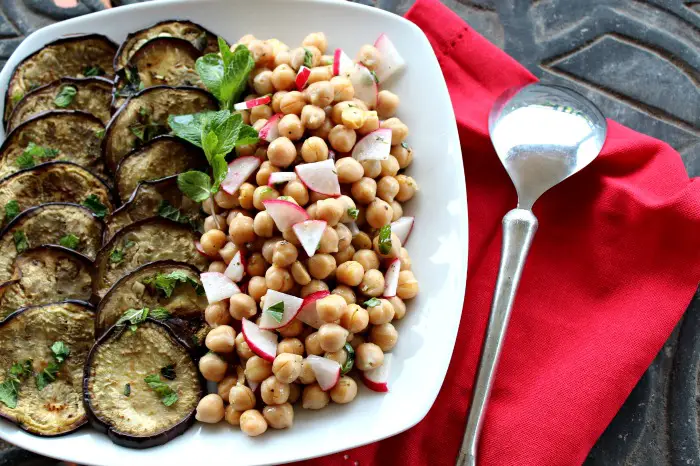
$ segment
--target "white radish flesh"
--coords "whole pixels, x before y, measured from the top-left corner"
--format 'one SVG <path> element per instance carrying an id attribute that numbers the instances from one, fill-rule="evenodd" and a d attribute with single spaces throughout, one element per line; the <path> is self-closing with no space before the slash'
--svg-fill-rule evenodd
<path id="1" fill-rule="evenodd" d="M 234 106 L 234 110 L 239 111 L 250 109 L 260 105 L 265 105 L 271 102 L 271 98 L 269 95 L 264 96 L 235 104 Z"/>
<path id="2" fill-rule="evenodd" d="M 253 352 L 260 357 L 268 361 L 273 362 L 277 353 L 277 336 L 275 333 L 261 329 L 254 323 L 247 319 L 242 319 L 242 331 L 245 341 Z"/>
<path id="3" fill-rule="evenodd" d="M 342 75 L 347 75 L 352 69 L 354 65 L 352 60 L 342 49 L 338 48 L 339 49 L 335 49 L 334 55 L 333 68 L 333 73 L 335 76 Z"/>
<path id="4" fill-rule="evenodd" d="M 245 268 L 243 258 L 241 251 L 237 251 L 229 264 L 223 274 L 232 280 L 232 281 L 237 282 L 241 281 L 245 273 Z"/>
<path id="5" fill-rule="evenodd" d="M 268 179 L 268 186 L 274 186 L 275 184 L 288 182 L 297 180 L 298 178 L 295 172 L 272 172 Z"/>
<path id="6" fill-rule="evenodd" d="M 260 328 L 267 330 L 277 329 L 285 326 L 293 320 L 299 312 L 304 299 L 274 290 L 268 290 L 264 298 L 264 307 L 260 322 Z M 267 311 L 272 307 L 279 303 L 282 303 L 282 316 L 279 322 L 273 317 L 272 313 Z"/>
<path id="7" fill-rule="evenodd" d="M 295 170 L 300 180 L 311 190 L 329 196 L 339 196 L 341 193 L 335 164 L 333 160 L 328 159 L 320 162 L 306 163 L 295 166 Z"/>
<path id="8" fill-rule="evenodd" d="M 229 194 L 234 194 L 247 179 L 257 170 L 261 163 L 257 157 L 249 156 L 239 157 L 228 164 L 228 171 L 225 179 L 221 184 L 222 189 Z"/>
<path id="9" fill-rule="evenodd" d="M 367 160 L 375 160 L 380 161 L 388 159 L 390 154 L 392 133 L 390 128 L 381 128 L 368 134 L 355 144 L 352 153 L 352 157 L 360 162 Z"/>
<path id="10" fill-rule="evenodd" d="M 227 299 L 236 294 L 240 293 L 239 287 L 229 278 L 223 274 L 218 272 L 205 272 L 200 275 L 200 278 L 205 291 L 206 296 L 210 304 Z"/>
<path id="11" fill-rule="evenodd" d="M 386 81 L 393 75 L 405 67 L 405 61 L 399 53 L 394 45 L 390 40 L 386 34 L 381 34 L 375 43 L 375 48 L 379 51 L 380 55 L 379 63 L 375 70 L 375 72 L 380 83 L 384 83 Z"/>
<path id="12" fill-rule="evenodd" d="M 297 223 L 303 222 L 309 219 L 309 217 L 305 209 L 289 201 L 276 199 L 263 201 L 266 210 L 273 220 L 280 231 L 284 231 L 290 228 Z"/>
<path id="13" fill-rule="evenodd" d="M 341 368 L 340 364 L 336 361 L 323 357 L 311 355 L 306 358 L 311 367 L 317 382 L 323 391 L 327 391 L 333 388 L 339 381 Z"/>
<path id="14" fill-rule="evenodd" d="M 390 374 L 392 362 L 392 353 L 385 353 L 383 364 L 379 367 L 362 373 L 363 381 L 367 387 L 374 391 L 381 392 L 388 392 L 389 390 L 388 381 Z"/>
<path id="15" fill-rule="evenodd" d="M 322 299 L 330 295 L 329 291 L 321 290 L 313 293 L 305 297 L 301 308 L 297 318 L 299 320 L 313 328 L 317 329 L 325 323 L 318 315 L 316 308 L 316 304 L 319 299 Z"/>
<path id="16" fill-rule="evenodd" d="M 361 64 L 357 63 L 349 74 L 349 78 L 353 86 L 355 97 L 363 101 L 371 109 L 376 106 L 378 90 L 378 86 L 373 74 L 368 68 Z"/>
<path id="17" fill-rule="evenodd" d="M 315 220 L 308 220 L 297 224 L 292 227 L 297 237 L 308 256 L 312 257 L 315 253 L 320 243 L 322 236 L 327 225 L 327 221 Z"/>
<path id="18" fill-rule="evenodd" d="M 277 113 L 270 118 L 260 130 L 258 135 L 260 139 L 262 139 L 268 142 L 272 142 L 274 140 L 279 137 L 279 133 L 278 124 L 279 120 L 283 117 L 283 114 Z"/>
<path id="19" fill-rule="evenodd" d="M 398 283 L 401 264 L 400 258 L 399 260 L 398 258 L 391 261 L 385 274 L 385 286 L 383 294 L 383 297 L 390 298 L 396 296 L 396 292 Z"/>
<path id="20" fill-rule="evenodd" d="M 391 231 L 396 234 L 400 241 L 402 246 L 406 246 L 405 245 L 408 239 L 413 228 L 415 218 L 411 216 L 402 217 L 391 223 Z"/>

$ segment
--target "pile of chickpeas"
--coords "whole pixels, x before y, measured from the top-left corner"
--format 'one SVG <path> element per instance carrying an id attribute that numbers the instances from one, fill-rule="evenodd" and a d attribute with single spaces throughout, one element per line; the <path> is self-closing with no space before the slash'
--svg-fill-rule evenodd
<path id="1" fill-rule="evenodd" d="M 233 195 L 220 191 L 203 205 L 207 216 L 201 241 L 202 250 L 213 260 L 208 271 L 223 272 L 239 249 L 245 254 L 247 284 L 241 284 L 244 292 L 207 306 L 204 318 L 212 329 L 204 342 L 210 351 L 199 360 L 199 369 L 206 380 L 218 383 L 217 393 L 205 396 L 197 406 L 196 419 L 209 424 L 225 420 L 250 436 L 260 435 L 269 428 L 282 429 L 293 426 L 294 405 L 300 401 L 302 409 L 319 410 L 331 403 L 347 404 L 357 396 L 357 372 L 381 367 L 386 352 L 392 351 L 399 337 L 394 322 L 405 317 L 406 302 L 418 294 L 418 283 L 411 269 L 411 258 L 393 232 L 389 252 L 380 252 L 378 230 L 403 216 L 402 203 L 410 200 L 417 191 L 417 183 L 403 172 L 411 163 L 414 154 L 405 142 L 409 128 L 394 116 L 400 99 L 389 90 L 380 91 L 375 109 L 354 97 L 353 85 L 347 77 L 332 75 L 332 56 L 327 54 L 327 40 L 323 33 L 308 34 L 301 47 L 293 49 L 276 39 L 261 41 L 248 34 L 238 41 L 248 47 L 257 63 L 248 80 L 254 92 L 246 100 L 272 93 L 271 103 L 241 112 L 245 122 L 260 130 L 276 112 L 284 115 L 278 123 L 280 137 L 272 141 L 237 148 L 238 156 L 257 156 L 262 162 L 256 174 Z M 268 289 L 303 297 L 325 289 L 332 294 L 317 301 L 317 313 L 324 323 L 317 331 L 296 319 L 276 331 L 281 337 L 273 363 L 256 355 L 232 325 L 234 320 L 257 319 Z M 305 208 L 310 218 L 328 222 L 315 256 L 307 257 L 293 231 L 279 231 L 262 203 L 265 199 L 285 199 Z M 334 158 L 342 195 L 336 199 L 310 191 L 298 180 L 272 187 L 266 186 L 271 172 L 291 171 L 296 164 L 322 161 Z M 305 356 L 318 355 L 345 364 L 348 358 L 347 342 L 355 351 L 354 368 L 329 391 L 322 391 Z M 388 160 L 357 162 L 349 153 L 359 138 L 382 127 L 392 130 L 392 146 Z M 396 297 L 377 300 L 384 291 L 384 272 L 390 259 L 399 258 L 401 264 Z M 302 91 L 296 90 L 295 77 L 307 52 L 313 57 L 309 84 Z M 381 56 L 371 44 L 361 47 L 357 61 L 374 70 Z M 358 228 L 353 235 L 349 226 L 354 221 Z"/>

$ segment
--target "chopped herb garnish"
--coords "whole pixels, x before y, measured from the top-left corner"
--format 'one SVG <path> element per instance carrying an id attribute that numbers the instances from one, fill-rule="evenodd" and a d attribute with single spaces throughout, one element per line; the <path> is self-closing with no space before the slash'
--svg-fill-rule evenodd
<path id="1" fill-rule="evenodd" d="M 304 56 L 303 65 L 307 67 L 307 68 L 311 68 L 313 65 L 313 53 L 309 50 L 305 48 L 304 49 Z"/>
<path id="2" fill-rule="evenodd" d="M 26 236 L 23 230 L 17 230 L 13 232 L 13 238 L 15 246 L 17 253 L 21 253 L 27 250 L 29 246 Z"/>
<path id="3" fill-rule="evenodd" d="M 21 169 L 26 169 L 33 168 L 36 164 L 33 156 L 25 151 L 17 157 L 16 161 L 16 165 Z"/>
<path id="4" fill-rule="evenodd" d="M 105 130 L 103 129 L 102 129 L 95 132 L 95 136 L 100 139 L 102 139 L 103 138 L 105 134 Z"/>
<path id="5" fill-rule="evenodd" d="M 212 195 L 211 179 L 208 174 L 198 171 L 189 171 L 178 175 L 177 183 L 180 190 L 184 195 L 197 202 L 202 202 L 208 199 Z"/>
<path id="6" fill-rule="evenodd" d="M 375 307 L 381 305 L 381 301 L 378 299 L 373 297 L 363 303 L 366 307 Z"/>
<path id="7" fill-rule="evenodd" d="M 51 350 L 53 359 L 44 370 L 36 375 L 36 385 L 39 390 L 43 390 L 47 385 L 56 380 L 57 375 L 63 364 L 70 354 L 70 350 L 63 342 L 59 341 L 51 345 Z"/>
<path id="8" fill-rule="evenodd" d="M 33 142 L 29 142 L 29 143 L 22 153 L 18 157 L 16 161 L 18 167 L 22 169 L 33 168 L 36 164 L 36 158 L 43 159 L 48 159 L 56 157 L 61 152 L 58 150 L 37 145 Z"/>
<path id="9" fill-rule="evenodd" d="M 151 286 L 162 293 L 165 297 L 170 298 L 175 288 L 178 283 L 186 283 L 191 285 L 199 293 L 203 286 L 196 280 L 181 270 L 179 271 L 174 271 L 167 274 L 159 273 L 143 280 L 143 284 Z"/>
<path id="10" fill-rule="evenodd" d="M 128 325 L 130 330 L 134 333 L 137 329 L 138 325 L 144 322 L 149 317 L 158 320 L 166 320 L 172 315 L 165 308 L 159 307 L 152 310 L 148 308 L 138 309 L 128 309 L 119 319 L 115 325 L 124 327 Z"/>
<path id="11" fill-rule="evenodd" d="M 371 73 L 372 77 L 377 84 L 379 83 L 379 79 L 374 70 L 370 70 L 370 75 Z"/>
<path id="12" fill-rule="evenodd" d="M 124 388 L 123 392 L 124 396 L 129 397 L 131 392 L 131 385 L 128 383 L 127 382 L 124 386 Z"/>
<path id="13" fill-rule="evenodd" d="M 66 85 L 61 88 L 59 92 L 54 99 L 54 103 L 57 107 L 62 108 L 68 107 L 73 101 L 77 93 L 77 89 L 73 86 Z"/>
<path id="14" fill-rule="evenodd" d="M 359 214 L 359 209 L 355 208 L 349 208 L 347 211 L 348 216 L 349 216 L 354 220 L 356 220 L 358 218 Z"/>
<path id="15" fill-rule="evenodd" d="M 351 371 L 354 365 L 355 357 L 355 351 L 349 343 L 346 343 L 343 348 L 347 354 L 347 358 L 345 362 L 341 367 L 341 375 L 344 375 Z"/>
<path id="16" fill-rule="evenodd" d="M 409 146 L 408 145 L 405 141 L 401 143 L 401 147 L 402 147 L 407 150 L 409 150 Z"/>
<path id="17" fill-rule="evenodd" d="M 382 254 L 389 254 L 391 250 L 392 246 L 391 235 L 391 225 L 384 225 L 379 232 L 379 237 L 378 242 L 379 252 Z"/>
<path id="18" fill-rule="evenodd" d="M 79 243 L 79 239 L 76 235 L 70 234 L 64 236 L 59 240 L 59 244 L 64 247 L 71 249 L 76 249 Z"/>
<path id="19" fill-rule="evenodd" d="M 82 205 L 88 208 L 93 211 L 94 215 L 99 218 L 104 218 L 107 213 L 107 207 L 102 203 L 97 195 L 91 194 L 83 201 Z"/>
<path id="20" fill-rule="evenodd" d="M 32 373 L 32 360 L 26 360 L 22 362 L 15 362 L 8 371 L 7 379 L 0 385 L 0 401 L 8 407 L 12 409 L 16 408 L 19 391 L 21 382 Z"/>
<path id="21" fill-rule="evenodd" d="M 112 263 L 116 264 L 122 262 L 124 259 L 124 252 L 122 249 L 116 248 L 110 252 L 110 256 L 109 257 L 110 263 Z"/>
<path id="22" fill-rule="evenodd" d="M 175 403 L 178 399 L 177 393 L 172 390 L 171 387 L 161 380 L 159 374 L 151 374 L 144 378 L 144 380 L 148 385 L 160 398 L 162 403 L 166 406 L 170 406 Z"/>
<path id="23" fill-rule="evenodd" d="M 23 92 L 18 90 L 12 94 L 11 98 L 13 105 L 15 105 L 24 97 L 24 93 Z"/>
<path id="24" fill-rule="evenodd" d="M 97 66 L 89 66 L 91 67 L 86 67 L 83 72 L 83 76 L 88 77 L 101 76 L 105 74 L 105 72 L 101 67 Z"/>
<path id="25" fill-rule="evenodd" d="M 221 108 L 233 111 L 233 105 L 238 102 L 247 85 L 248 76 L 254 67 L 255 62 L 249 50 L 242 44 L 237 46 L 233 51 L 222 38 L 218 38 L 219 53 L 211 53 L 198 58 L 195 65 L 196 70 L 207 89 L 219 100 Z"/>
<path id="26" fill-rule="evenodd" d="M 281 301 L 269 307 L 266 311 L 277 323 L 281 323 L 283 319 L 284 309 L 284 303 Z"/>
<path id="27" fill-rule="evenodd" d="M 159 320 L 166 320 L 170 318 L 171 316 L 170 312 L 166 309 L 162 307 L 158 307 L 151 310 L 149 312 L 148 316 L 154 319 Z"/>
<path id="28" fill-rule="evenodd" d="M 160 373 L 163 377 L 169 380 L 174 380 L 176 377 L 175 364 L 170 364 L 161 368 Z"/>
<path id="29" fill-rule="evenodd" d="M 4 208 L 5 212 L 5 216 L 4 218 L 5 222 L 8 222 L 15 218 L 19 213 L 20 211 L 18 202 L 16 200 L 11 200 L 6 204 Z"/>

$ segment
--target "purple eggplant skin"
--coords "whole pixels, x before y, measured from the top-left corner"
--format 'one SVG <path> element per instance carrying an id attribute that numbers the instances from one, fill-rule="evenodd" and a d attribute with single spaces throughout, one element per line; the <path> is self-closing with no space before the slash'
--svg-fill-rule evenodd
<path id="1" fill-rule="evenodd" d="M 147 436 L 140 437 L 127 434 L 114 430 L 112 426 L 97 416 L 93 410 L 89 389 L 90 371 L 93 359 L 97 348 L 119 332 L 125 331 L 123 327 L 114 325 L 94 344 L 88 355 L 85 365 L 83 380 L 83 400 L 88 421 L 93 428 L 102 433 L 106 434 L 113 443 L 124 447 L 136 449 L 146 449 L 164 444 L 186 432 L 195 421 L 196 407 L 188 415 L 175 425 L 163 431 Z M 182 346 L 193 361 L 196 366 L 199 360 L 193 355 L 189 345 L 173 331 L 169 326 L 162 322 L 148 317 L 144 322 L 149 322 L 162 328 L 176 344 Z M 204 395 L 206 382 L 199 372 L 197 371 L 200 390 L 198 394 L 200 400 Z"/>

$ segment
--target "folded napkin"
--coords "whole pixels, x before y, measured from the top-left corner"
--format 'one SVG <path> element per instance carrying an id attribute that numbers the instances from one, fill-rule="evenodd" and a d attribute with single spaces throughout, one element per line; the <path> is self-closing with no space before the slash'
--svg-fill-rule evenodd
<path id="1" fill-rule="evenodd" d="M 515 304 L 481 438 L 479 465 L 526 466 L 576 465 L 582 462 L 664 343 L 691 300 L 700 279 L 700 182 L 688 178 L 679 154 L 664 143 L 609 121 L 607 140 L 600 156 L 588 167 L 543 195 L 534 208 L 539 224 Z M 357 461 L 361 466 L 382 465 L 453 465 L 462 439 L 473 382 L 487 321 L 500 256 L 502 216 L 516 205 L 516 193 L 489 140 L 486 118 L 495 98 L 507 88 L 537 80 L 527 70 L 475 32 L 447 8 L 435 0 L 419 0 L 405 16 L 423 30 L 431 42 L 447 82 L 459 128 L 469 203 L 470 245 L 466 296 L 458 337 L 447 376 L 437 400 L 424 420 L 404 433 L 378 443 L 305 463 L 316 465 L 345 465 Z"/>

